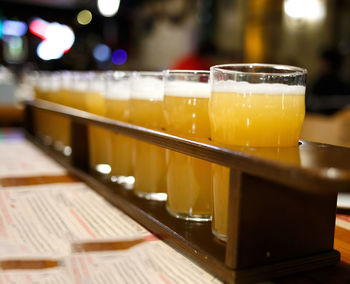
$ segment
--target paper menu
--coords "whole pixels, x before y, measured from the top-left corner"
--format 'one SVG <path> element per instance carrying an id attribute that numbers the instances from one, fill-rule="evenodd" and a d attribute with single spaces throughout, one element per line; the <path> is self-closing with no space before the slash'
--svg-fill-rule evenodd
<path id="1" fill-rule="evenodd" d="M 0 271 L 0 282 L 9 283 L 70 283 L 220 283 L 214 277 L 159 240 L 132 219 L 110 204 L 83 183 L 54 184 L 16 187 L 8 187 L 0 191 L 0 261 L 12 259 L 54 259 L 63 264 L 55 268 L 36 270 L 6 270 Z M 89 241 L 98 242 L 113 240 L 122 240 L 138 239 L 145 240 L 128 249 L 122 250 L 77 253 L 72 248 L 72 244 Z"/>
<path id="2" fill-rule="evenodd" d="M 58 164 L 42 152 L 29 142 L 21 140 L 0 140 L 0 178 L 7 177 L 26 177 L 30 176 L 53 175 L 63 175 L 67 173 L 65 169 Z"/>
<path id="3" fill-rule="evenodd" d="M 160 241 L 146 242 L 124 251 L 112 251 L 95 253 L 73 254 L 64 258 L 59 266 L 53 268 L 37 270 L 0 270 L 0 282 L 11 283 L 97 283 L 133 283 L 171 284 L 171 283 L 192 284 L 221 283 L 220 281 L 199 267 L 177 252 Z"/>
<path id="4" fill-rule="evenodd" d="M 62 255 L 69 255 L 71 242 L 76 242 L 80 240 L 97 239 L 106 239 L 119 237 L 138 236 L 142 237 L 151 234 L 129 217 L 109 203 L 83 183 L 68 183 L 66 184 L 54 184 L 5 188 L 0 191 L 0 239 L 6 240 L 14 245 L 21 245 L 27 252 L 40 253 L 52 253 Z"/>
<path id="5" fill-rule="evenodd" d="M 83 183 L 58 183 L 26 186 L 6 187 L 0 189 L 0 283 L 187 283 L 220 283 L 214 277 L 162 242 L 132 219 L 109 203 Z M 66 174 L 65 170 L 28 142 L 14 139 L 0 140 L 0 178 L 11 177 L 25 177 Z M 119 241 L 124 242 L 133 238 L 141 242 L 124 250 L 79 252 L 74 250 L 73 244 L 82 244 L 86 242 L 94 242 L 99 243 L 113 241 Z M 21 261 L 24 266 L 29 263 L 29 267 L 41 262 L 47 262 L 51 260 L 60 264 L 56 267 L 35 269 L 11 269 L 11 263 L 17 263 Z M 5 270 L 5 262 L 10 269 Z"/>
<path id="6" fill-rule="evenodd" d="M 73 283 L 71 275 L 68 274 L 66 267 L 59 267 L 54 269 L 42 270 L 26 270 L 22 271 L 16 270 L 4 271 L 0 271 L 0 283 L 12 283 L 17 284 L 21 283 L 49 284 L 47 283 L 54 284 L 68 284 Z"/>
<path id="7" fill-rule="evenodd" d="M 69 273 L 73 278 L 75 283 L 85 283 L 86 280 L 89 283 L 150 283 L 154 284 L 175 283 L 187 284 L 216 283 L 221 283 L 220 281 L 162 242 L 158 241 L 155 242 L 146 242 L 125 251 L 119 252 L 94 253 L 73 255 L 68 259 L 67 266 Z"/>
<path id="8" fill-rule="evenodd" d="M 337 207 L 339 208 L 350 209 L 350 193 L 338 193 L 337 203 Z"/>
<path id="9" fill-rule="evenodd" d="M 336 218 L 336 225 L 340 227 L 345 229 L 350 230 L 350 216 L 348 215 L 342 215 L 338 214 Z"/>

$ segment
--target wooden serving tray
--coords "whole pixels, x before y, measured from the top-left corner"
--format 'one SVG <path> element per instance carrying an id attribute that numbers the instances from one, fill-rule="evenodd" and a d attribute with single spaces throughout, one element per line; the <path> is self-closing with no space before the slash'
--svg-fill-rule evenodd
<path id="1" fill-rule="evenodd" d="M 82 111 L 48 102 L 38 100 L 26 104 L 26 128 L 29 139 L 66 167 L 70 173 L 84 181 L 112 203 L 171 245 L 198 263 L 208 271 L 225 281 L 231 283 L 247 283 L 269 279 L 334 264 L 339 260 L 339 253 L 333 249 L 337 192 L 350 192 L 350 149 L 305 141 L 301 141 L 297 147 L 256 149 L 252 148 L 225 148 L 193 141 L 164 133 L 98 116 Z M 230 180 L 228 237 L 226 245 L 218 241 L 211 234 L 211 223 L 198 223 L 176 219 L 167 214 L 164 203 L 160 203 L 139 199 L 131 192 L 89 172 L 87 124 L 94 124 L 125 135 L 169 149 L 229 167 L 230 171 Z M 72 155 L 69 160 L 45 145 L 40 144 L 35 132 L 33 113 L 36 108 L 60 114 L 71 118 L 71 139 Z"/>

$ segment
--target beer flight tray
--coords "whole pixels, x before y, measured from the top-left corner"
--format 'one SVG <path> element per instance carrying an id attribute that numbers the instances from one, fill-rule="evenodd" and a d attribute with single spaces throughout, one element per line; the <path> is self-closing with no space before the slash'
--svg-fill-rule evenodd
<path id="1" fill-rule="evenodd" d="M 228 283 L 249 283 L 257 281 L 270 280 L 279 277 L 338 263 L 340 256 L 333 248 L 337 197 L 337 192 L 350 192 L 350 149 L 303 141 L 292 151 L 297 151 L 297 162 L 288 162 L 290 158 L 288 153 L 280 152 L 277 159 L 271 159 L 244 151 L 236 151 L 193 141 L 156 131 L 106 118 L 68 107 L 40 100 L 33 102 L 27 102 L 25 126 L 28 138 L 64 166 L 73 175 L 82 180 L 110 202 L 122 210 L 166 242 L 199 264 L 207 271 Z M 137 198 L 132 192 L 112 183 L 106 179 L 89 171 L 88 123 L 156 145 L 229 167 L 230 173 L 228 236 L 226 245 L 215 239 L 211 232 L 211 222 L 195 222 L 180 220 L 170 216 L 166 211 L 164 203 L 149 201 Z M 35 131 L 33 114 L 36 108 L 69 117 L 71 122 L 71 140 L 72 154 L 69 159 L 40 142 Z"/>

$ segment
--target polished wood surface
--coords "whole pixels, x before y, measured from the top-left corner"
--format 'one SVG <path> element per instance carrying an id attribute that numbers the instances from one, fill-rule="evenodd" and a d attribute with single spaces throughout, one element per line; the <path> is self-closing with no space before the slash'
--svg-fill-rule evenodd
<path id="1" fill-rule="evenodd" d="M 166 211 L 164 203 L 146 201 L 135 196 L 131 191 L 117 185 L 113 185 L 106 179 L 92 172 L 84 172 L 71 165 L 69 161 L 56 152 L 49 148 L 42 145 L 34 139 L 29 137 L 35 144 L 61 164 L 74 176 L 79 178 L 87 184 L 103 197 L 140 223 L 161 239 L 190 258 L 209 272 L 228 283 L 253 283 L 257 281 L 271 279 L 271 275 L 279 276 L 287 274 L 294 274 L 299 272 L 316 268 L 322 266 L 329 266 L 337 263 L 339 256 L 337 252 L 332 250 L 325 252 L 321 252 L 310 256 L 273 263 L 266 265 L 242 269 L 233 269 L 226 266 L 227 256 L 225 251 L 227 251 L 225 244 L 214 238 L 211 231 L 211 224 L 206 222 L 201 223 L 179 220 L 170 216 Z M 260 219 L 262 224 L 269 226 L 269 220 Z M 288 235 L 287 241 L 292 238 L 292 235 Z M 276 212 L 276 216 L 281 215 L 282 212 Z M 261 240 L 258 238 L 253 238 L 253 240 Z M 256 237 L 260 234 L 252 234 Z M 271 229 L 278 230 L 278 227 Z M 240 261 L 236 263 L 240 266 Z"/>
<path id="2" fill-rule="evenodd" d="M 24 114 L 24 109 L 22 105 L 8 105 L 10 106 L 4 105 L 0 105 L 0 125 L 1 127 L 8 126 L 20 125 L 22 123 Z"/>
<path id="3" fill-rule="evenodd" d="M 338 252 L 333 250 L 333 242 L 336 206 L 336 196 L 338 191 L 350 191 L 350 149 L 303 141 L 297 147 L 283 148 L 265 148 L 261 150 L 253 148 L 226 148 L 189 140 L 129 124 L 123 123 L 47 102 L 40 101 L 28 104 L 28 108 L 36 108 L 62 114 L 71 118 L 73 128 L 78 125 L 79 135 L 73 135 L 72 152 L 77 151 L 71 162 L 64 159 L 47 147 L 37 144 L 66 167 L 70 173 L 81 179 L 114 204 L 183 253 L 189 256 L 213 274 L 230 283 L 245 283 L 299 272 L 337 263 L 339 256 Z M 151 202 L 137 199 L 132 193 L 117 189 L 100 177 L 88 172 L 85 166 L 88 160 L 88 146 L 85 138 L 88 124 L 94 124 L 147 142 L 229 167 L 231 172 L 231 177 L 238 177 L 238 183 L 231 182 L 229 204 L 230 211 L 228 223 L 229 233 L 226 245 L 218 243 L 213 237 L 210 230 L 210 224 L 197 224 L 174 219 L 167 215 L 163 204 L 156 205 Z M 30 136 L 33 141 L 37 141 L 36 137 Z M 28 131 L 35 135 L 29 126 Z"/>
<path id="4" fill-rule="evenodd" d="M 299 146 L 287 148 L 266 148 L 262 151 L 256 148 L 252 148 L 234 147 L 230 149 L 213 145 L 190 140 L 134 125 L 113 120 L 68 107 L 59 105 L 45 101 L 37 100 L 39 101 L 28 103 L 29 107 L 39 108 L 64 115 L 70 117 L 74 123 L 81 124 L 94 124 L 150 143 L 232 168 L 236 168 L 247 173 L 300 189 L 317 193 L 325 193 L 350 192 L 350 164 L 348 160 L 350 157 L 350 149 L 305 141 L 301 141 Z"/>

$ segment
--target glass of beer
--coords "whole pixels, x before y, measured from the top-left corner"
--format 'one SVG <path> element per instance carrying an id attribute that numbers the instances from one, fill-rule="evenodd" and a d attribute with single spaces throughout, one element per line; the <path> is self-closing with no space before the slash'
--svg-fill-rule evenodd
<path id="1" fill-rule="evenodd" d="M 49 130 L 47 130 L 51 127 L 50 120 L 50 115 L 46 110 L 35 109 L 34 115 L 35 125 L 35 130 L 39 138 L 44 144 L 48 145 L 52 145 L 52 139 L 49 135 Z M 36 100 L 37 99 L 43 100 L 47 100 L 48 95 L 50 86 L 50 82 L 48 72 L 42 72 L 37 72 L 35 79 L 35 84 L 34 91 Z"/>
<path id="2" fill-rule="evenodd" d="M 210 130 L 208 110 L 208 103 L 210 94 L 209 71 L 186 71 L 168 70 L 164 72 L 164 109 L 166 120 L 166 130 L 171 134 L 198 141 L 208 143 L 210 138 Z M 168 196 L 166 206 L 167 210 L 172 216 L 186 220 L 201 221 L 210 221 L 212 212 L 212 196 L 211 163 L 206 161 L 170 150 L 167 150 L 167 190 Z"/>
<path id="3" fill-rule="evenodd" d="M 300 133 L 305 114 L 305 94 L 306 70 L 298 67 L 263 64 L 229 64 L 211 67 L 211 94 L 209 102 L 209 113 L 211 129 L 211 136 L 213 143 L 226 147 L 234 146 L 255 147 L 297 147 Z M 215 236 L 225 241 L 227 236 L 227 221 L 229 181 L 229 169 L 214 163 L 213 168 L 213 215 L 212 230 Z"/>
<path id="4" fill-rule="evenodd" d="M 70 106 L 72 107 L 80 110 L 87 111 L 87 103 L 86 96 L 88 89 L 88 82 L 89 76 L 88 72 L 84 72 L 76 71 L 72 73 L 72 78 L 73 82 L 72 87 L 70 90 L 70 100 L 69 98 Z"/>
<path id="5" fill-rule="evenodd" d="M 164 93 L 162 72 L 135 72 L 132 77 L 131 84 L 130 117 L 131 123 L 156 130 L 165 130 L 165 121 L 163 109 L 163 101 Z M 167 197 L 166 190 L 166 164 L 165 149 L 139 140 L 133 143 L 132 159 L 134 178 L 135 176 L 134 192 L 138 197 L 158 201 L 165 201 Z"/>
<path id="6" fill-rule="evenodd" d="M 70 100 L 73 81 L 72 73 L 68 71 L 62 71 L 60 74 L 60 78 L 61 82 L 60 87 L 59 103 L 66 106 L 70 106 Z M 71 127 L 70 123 L 70 119 L 67 117 L 62 116 L 61 119 L 62 126 L 61 141 L 63 145 L 62 153 L 66 156 L 70 156 L 71 154 L 70 135 Z"/>
<path id="7" fill-rule="evenodd" d="M 60 121 L 60 115 L 56 114 L 57 113 L 46 112 L 47 120 L 47 129 L 46 131 L 49 143 L 55 149 L 59 151 L 62 149 L 62 144 L 60 141 L 60 135 L 61 131 L 60 130 L 61 126 Z M 48 72 L 45 77 L 45 81 L 47 82 L 47 86 L 45 94 L 45 98 L 46 100 L 54 103 L 58 103 L 59 92 L 60 84 L 59 77 L 57 72 Z"/>
<path id="8" fill-rule="evenodd" d="M 111 153 L 110 144 L 110 137 L 111 133 L 107 130 L 98 126 L 93 125 L 89 125 L 88 129 L 89 143 L 89 148 L 90 166 L 91 170 L 103 175 L 106 175 L 110 173 L 111 169 L 110 165 L 108 163 L 110 158 Z M 87 111 L 96 115 L 105 116 L 106 112 L 106 104 L 105 100 L 106 90 L 106 73 L 100 72 L 89 72 L 87 82 L 88 80 L 88 87 L 86 93 L 86 103 Z"/>
<path id="9" fill-rule="evenodd" d="M 70 124 L 69 118 L 66 117 L 59 114 L 51 113 L 52 124 L 55 127 L 52 127 L 52 131 L 53 145 L 56 150 L 62 153 L 65 151 L 65 147 L 69 144 Z M 52 72 L 51 75 L 51 89 L 49 95 L 49 100 L 57 104 L 64 104 L 63 94 L 61 93 L 62 83 L 61 72 Z"/>
<path id="10" fill-rule="evenodd" d="M 116 71 L 114 72 L 108 73 L 107 78 L 106 105 L 106 116 L 116 120 L 129 123 L 130 121 L 130 79 L 131 73 L 129 72 Z M 110 137 L 111 141 L 111 154 L 109 162 L 111 166 L 111 181 L 123 185 L 128 189 L 132 189 L 134 182 L 134 178 L 132 175 L 132 147 L 133 139 L 122 134 L 116 133 L 112 133 Z"/>

